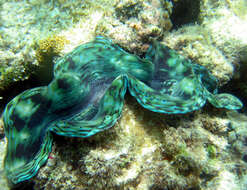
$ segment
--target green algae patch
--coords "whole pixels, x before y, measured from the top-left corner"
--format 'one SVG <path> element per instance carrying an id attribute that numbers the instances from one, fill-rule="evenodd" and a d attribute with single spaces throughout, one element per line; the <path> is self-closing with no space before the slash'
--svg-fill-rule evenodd
<path id="1" fill-rule="evenodd" d="M 217 150 L 215 146 L 213 145 L 208 145 L 207 148 L 207 150 L 209 158 L 214 159 L 216 158 L 217 154 Z"/>

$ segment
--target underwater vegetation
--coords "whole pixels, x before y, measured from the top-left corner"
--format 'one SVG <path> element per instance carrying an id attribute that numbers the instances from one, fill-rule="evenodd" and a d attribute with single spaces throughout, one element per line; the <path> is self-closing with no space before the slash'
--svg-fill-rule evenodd
<path id="1" fill-rule="evenodd" d="M 39 169 L 47 160 L 52 148 L 52 139 L 51 132 L 64 136 L 73 137 L 88 137 L 113 126 L 121 115 L 126 90 L 128 89 L 131 95 L 145 108 L 154 112 L 170 114 L 178 114 L 185 113 L 200 109 L 204 105 L 207 99 L 214 106 L 218 108 L 235 109 L 240 109 L 243 105 L 235 96 L 225 93 L 217 94 L 217 81 L 215 77 L 211 75 L 207 69 L 191 62 L 159 42 L 154 41 L 147 52 L 144 59 L 128 53 L 113 43 L 109 39 L 102 37 L 96 37 L 94 41 L 79 46 L 56 62 L 54 70 L 54 77 L 49 85 L 35 88 L 25 91 L 17 96 L 7 104 L 3 116 L 5 134 L 8 140 L 6 157 L 4 165 L 5 171 L 10 183 L 16 184 L 29 179 L 36 175 Z M 208 149 L 211 157 L 215 157 L 215 148 L 209 145 Z"/>

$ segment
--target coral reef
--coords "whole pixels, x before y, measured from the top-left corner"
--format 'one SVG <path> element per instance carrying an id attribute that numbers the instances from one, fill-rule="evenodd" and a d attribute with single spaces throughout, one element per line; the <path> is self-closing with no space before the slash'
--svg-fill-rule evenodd
<path id="1" fill-rule="evenodd" d="M 92 15 L 92 12 L 103 10 L 108 12 L 107 5 L 111 2 L 104 0 L 93 2 L 89 0 L 82 1 L 78 0 L 63 1 L 63 0 L 54 1 L 40 0 L 21 1 L 9 0 L 11 1 L 0 0 L 0 9 L 1 7 L 0 15 L 1 19 L 0 32 L 0 90 L 4 90 L 17 81 L 21 81 L 29 79 L 33 71 L 33 67 L 40 66 L 35 53 L 36 45 L 40 39 L 44 39 L 57 33 L 64 29 L 67 29 L 77 23 L 78 23 L 81 17 L 85 18 Z"/>
<path id="2" fill-rule="evenodd" d="M 156 38 L 195 62 L 208 68 L 219 80 L 221 87 L 234 78 L 230 86 L 235 88 L 235 93 L 247 98 L 246 76 L 247 44 L 246 35 L 247 27 L 246 0 L 198 0 L 194 1 L 184 0 L 165 1 L 161 0 L 107 0 L 91 1 L 67 0 L 47 1 L 29 0 L 31 1 L 0 0 L 0 73 L 0 89 L 6 89 L 12 81 L 24 80 L 30 77 L 29 67 L 34 65 L 40 67 L 38 60 L 35 53 L 40 39 L 46 39 L 51 35 L 62 36 L 68 41 L 59 54 L 67 53 L 80 44 L 90 41 L 97 35 L 107 36 L 127 50 L 142 55 L 148 48 L 150 39 Z M 126 102 L 121 120 L 111 129 L 86 139 L 55 137 L 53 149 L 46 166 L 42 168 L 34 180 L 36 190 L 80 189 L 166 189 L 245 190 L 247 185 L 246 126 L 246 119 L 244 115 L 214 109 L 208 105 L 202 110 L 191 114 L 171 116 L 153 113 L 142 109 L 132 98 L 128 97 Z M 0 163 L 7 142 L 0 138 Z M 2 174 L 0 169 L 0 186 L 7 189 L 2 180 Z"/>
<path id="3" fill-rule="evenodd" d="M 190 26 L 185 26 L 181 28 L 176 31 L 170 33 L 165 37 L 164 41 L 172 48 L 177 50 L 186 57 L 190 58 L 195 62 L 200 64 L 204 66 L 211 71 L 212 74 L 219 79 L 220 85 L 226 84 L 231 78 L 234 70 L 233 66 L 230 61 L 228 61 L 222 52 L 215 47 L 210 37 L 210 33 L 199 25 L 188 25 Z"/>
<path id="4" fill-rule="evenodd" d="M 225 0 L 221 1 L 205 0 L 200 0 L 200 10 L 197 22 L 193 24 L 182 25 L 178 30 L 175 30 L 165 35 L 164 40 L 170 47 L 179 50 L 183 54 L 196 62 L 205 66 L 219 79 L 221 85 L 226 84 L 234 75 L 238 75 L 239 62 L 241 57 L 240 54 L 241 50 L 247 45 L 247 39 L 246 35 L 247 27 L 247 17 L 243 7 L 247 8 L 246 2 L 242 0 L 235 1 Z M 239 11 L 239 8 L 244 11 Z M 235 14 L 236 11 L 240 14 Z"/>
<path id="5" fill-rule="evenodd" d="M 3 91 L 16 82 L 29 79 L 34 74 L 39 77 L 39 67 L 46 67 L 42 61 L 40 63 L 40 53 L 37 54 L 40 39 L 46 39 L 50 36 L 63 36 L 71 42 L 66 46 L 64 50 L 60 49 L 62 54 L 71 51 L 75 47 L 82 43 L 92 40 L 95 35 L 104 35 L 110 37 L 127 49 L 131 50 L 140 54 L 147 50 L 147 45 L 143 44 L 143 39 L 149 38 L 149 36 L 161 36 L 162 32 L 171 29 L 171 23 L 168 15 L 171 13 L 172 4 L 167 1 L 152 0 L 151 2 L 144 0 L 130 0 L 122 1 L 118 0 L 110 1 L 105 0 L 95 1 L 85 0 L 82 4 L 80 0 L 72 1 L 48 1 L 44 0 L 40 1 L 36 0 L 28 1 L 6 1 L 1 0 L 0 3 L 1 8 L 0 53 L 0 90 Z M 127 11 L 129 20 L 124 16 Z M 138 32 L 138 39 L 136 35 Z"/>
<path id="6" fill-rule="evenodd" d="M 126 49 L 141 55 L 147 48 L 150 38 L 157 38 L 161 39 L 165 35 L 164 41 L 171 47 L 181 51 L 184 55 L 205 66 L 210 69 L 214 75 L 218 77 L 222 85 L 227 83 L 232 77 L 234 68 L 238 65 L 240 49 L 246 45 L 246 39 L 244 31 L 246 31 L 246 12 L 244 8 L 246 6 L 246 2 L 242 0 L 233 1 L 227 0 L 216 2 L 211 0 L 207 1 L 202 0 L 193 2 L 187 1 L 167 1 L 151 0 L 153 1 L 141 0 L 115 0 L 111 2 L 103 0 L 94 2 L 88 1 L 84 1 L 81 5 L 81 1 L 38 1 L 34 0 L 30 1 L 10 1 L 6 2 L 2 0 L 0 4 L 2 8 L 1 15 L 2 27 L 0 38 L 1 51 L 0 62 L 1 79 L 0 88 L 4 89 L 15 81 L 24 80 L 30 77 L 31 70 L 33 65 L 39 65 L 35 52 L 35 45 L 37 41 L 55 33 L 59 33 L 69 40 L 70 44 L 65 47 L 64 53 L 68 52 L 78 45 L 91 40 L 96 35 L 104 35 L 109 37 Z M 172 23 L 174 23 L 174 28 L 179 28 L 178 31 L 174 31 L 167 33 L 172 27 Z M 200 25 L 194 24 L 189 26 L 183 24 L 196 22 Z M 19 15 L 18 19 L 13 19 L 11 15 Z M 36 11 L 37 7 L 41 7 L 40 11 Z M 222 71 L 220 65 L 223 65 L 223 73 Z M 178 14 L 182 12 L 184 15 Z"/>
<path id="7" fill-rule="evenodd" d="M 172 3 L 169 1 L 164 1 L 154 0 L 150 1 L 144 0 L 117 0 L 115 6 L 115 13 L 113 17 L 107 17 L 99 23 L 96 29 L 95 33 L 101 35 L 103 34 L 108 37 L 112 38 L 116 42 L 126 49 L 132 52 L 139 54 L 143 53 L 147 48 L 150 38 L 161 38 L 164 34 L 164 32 L 170 30 L 172 26 L 170 16 L 172 9 Z"/>

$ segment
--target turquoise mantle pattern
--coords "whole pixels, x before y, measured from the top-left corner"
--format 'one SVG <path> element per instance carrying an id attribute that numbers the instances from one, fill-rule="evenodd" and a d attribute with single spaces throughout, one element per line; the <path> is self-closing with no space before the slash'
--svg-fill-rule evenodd
<path id="1" fill-rule="evenodd" d="M 130 54 L 111 42 L 111 40 L 101 37 L 97 37 L 94 41 L 82 45 L 76 48 L 71 52 L 56 62 L 54 70 L 54 78 L 48 86 L 39 87 L 27 90 L 17 96 L 7 104 L 3 116 L 5 133 L 8 140 L 7 151 L 4 164 L 6 175 L 11 184 L 16 184 L 29 179 L 35 175 L 41 166 L 45 164 L 52 147 L 52 137 L 51 132 L 61 135 L 71 137 L 88 137 L 113 126 L 121 115 L 126 90 L 128 89 L 131 95 L 145 108 L 155 112 L 170 114 L 177 114 L 190 112 L 201 108 L 207 100 L 214 106 L 218 108 L 234 109 L 238 109 L 242 107 L 242 103 L 235 97 L 229 94 L 217 94 L 217 79 L 211 75 L 207 69 L 191 62 L 159 42 L 153 42 L 146 54 L 146 58 L 141 58 L 137 56 Z"/>

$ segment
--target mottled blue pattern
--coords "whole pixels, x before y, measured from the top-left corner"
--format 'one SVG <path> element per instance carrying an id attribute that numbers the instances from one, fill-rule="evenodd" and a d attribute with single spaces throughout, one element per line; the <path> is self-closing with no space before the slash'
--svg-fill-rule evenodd
<path id="1" fill-rule="evenodd" d="M 6 107 L 3 116 L 5 133 L 8 140 L 7 153 L 5 160 L 5 172 L 10 182 L 14 184 L 27 180 L 34 176 L 46 161 L 51 150 L 52 144 L 52 137 L 50 133 L 54 132 L 59 135 L 74 137 L 88 137 L 113 126 L 121 115 L 124 99 L 127 87 L 131 93 L 143 107 L 155 112 L 171 114 L 186 113 L 201 108 L 208 99 L 211 104 L 219 108 L 236 109 L 242 108 L 242 103 L 235 97 L 229 94 L 217 94 L 217 80 L 203 67 L 192 63 L 164 45 L 158 42 L 154 42 L 150 47 L 145 58 L 141 59 L 140 57 L 127 53 L 109 40 L 102 37 L 97 37 L 94 41 L 81 45 L 55 63 L 54 74 L 54 78 L 49 85 L 28 90 L 15 97 Z"/>

